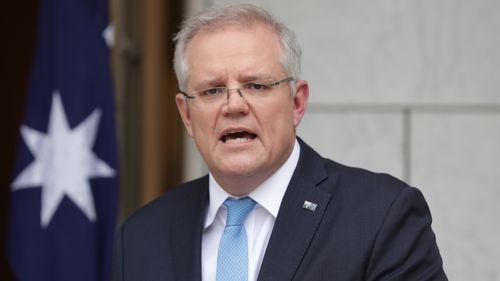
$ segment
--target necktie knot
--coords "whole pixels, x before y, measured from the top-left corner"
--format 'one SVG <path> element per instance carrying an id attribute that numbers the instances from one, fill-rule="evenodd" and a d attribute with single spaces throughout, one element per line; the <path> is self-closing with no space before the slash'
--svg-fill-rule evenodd
<path id="1" fill-rule="evenodd" d="M 228 211 L 226 226 L 239 225 L 243 225 L 247 217 L 256 204 L 254 200 L 249 197 L 245 197 L 240 199 L 228 198 L 224 203 Z"/>

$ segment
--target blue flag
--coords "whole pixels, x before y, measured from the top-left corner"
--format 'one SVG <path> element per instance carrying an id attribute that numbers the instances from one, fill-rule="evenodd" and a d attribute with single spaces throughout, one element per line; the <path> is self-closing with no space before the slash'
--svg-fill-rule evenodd
<path id="1" fill-rule="evenodd" d="M 10 264 L 15 275 L 21 281 L 78 281 L 109 280 L 112 256 L 112 245 L 117 212 L 118 192 L 116 135 L 115 129 L 114 108 L 109 64 L 108 33 L 108 2 L 104 0 L 41 0 L 35 53 L 18 148 L 14 175 L 11 187 L 9 238 L 8 247 Z"/>

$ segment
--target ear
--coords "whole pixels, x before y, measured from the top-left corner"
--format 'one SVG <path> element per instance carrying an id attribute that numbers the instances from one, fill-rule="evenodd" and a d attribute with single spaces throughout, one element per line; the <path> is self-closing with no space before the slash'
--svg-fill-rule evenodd
<path id="1" fill-rule="evenodd" d="M 300 123 L 305 113 L 305 112 L 307 105 L 309 94 L 309 89 L 308 84 L 306 80 L 297 80 L 296 83 L 295 88 L 296 86 L 296 92 L 294 98 L 293 96 L 294 108 L 294 124 L 296 128 Z"/>
<path id="2" fill-rule="evenodd" d="M 193 135 L 190 120 L 190 114 L 187 102 L 187 100 L 182 93 L 177 93 L 175 97 L 177 107 L 181 118 L 188 134 L 192 137 Z"/>

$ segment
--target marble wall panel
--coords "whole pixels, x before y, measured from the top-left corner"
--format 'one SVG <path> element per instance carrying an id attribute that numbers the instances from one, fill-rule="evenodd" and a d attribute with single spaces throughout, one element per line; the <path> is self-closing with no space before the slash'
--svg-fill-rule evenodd
<path id="1" fill-rule="evenodd" d="M 473 113 L 435 114 L 414 114 L 412 125 L 412 160 L 411 183 L 422 190 L 428 201 L 435 221 L 433 225 L 444 260 L 449 279 L 458 281 L 477 280 L 489 281 L 500 280 L 500 222 L 500 113 Z"/>
<path id="2" fill-rule="evenodd" d="M 245 2 L 252 2 L 267 9 L 287 23 L 296 31 L 304 52 L 303 76 L 310 81 L 315 94 L 311 99 L 313 103 L 360 104 L 370 103 L 383 104 L 470 104 L 500 104 L 500 82 L 498 78 L 500 61 L 500 37 L 496 35 L 500 29 L 500 2 L 493 0 L 439 0 L 400 1 L 380 0 L 318 0 L 314 1 L 264 0 L 245 1 L 225 0 L 206 1 L 206 5 L 222 5 Z"/>
<path id="3" fill-rule="evenodd" d="M 402 152 L 403 136 L 403 126 L 401 114 L 395 113 L 379 113 L 319 112 L 309 111 L 298 128 L 298 135 L 302 138 L 318 152 L 324 156 L 346 165 L 361 167 L 379 172 L 389 173 L 399 178 L 403 178 L 403 156 Z"/>

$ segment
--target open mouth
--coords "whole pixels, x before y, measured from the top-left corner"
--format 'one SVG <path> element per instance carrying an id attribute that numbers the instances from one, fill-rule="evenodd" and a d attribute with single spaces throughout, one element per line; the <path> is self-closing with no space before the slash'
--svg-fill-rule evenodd
<path id="1" fill-rule="evenodd" d="M 257 136 L 258 135 L 243 130 L 241 131 L 232 131 L 228 132 L 221 137 L 220 139 L 223 143 L 230 144 L 234 144 L 248 142 L 256 138 Z"/>

